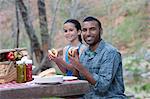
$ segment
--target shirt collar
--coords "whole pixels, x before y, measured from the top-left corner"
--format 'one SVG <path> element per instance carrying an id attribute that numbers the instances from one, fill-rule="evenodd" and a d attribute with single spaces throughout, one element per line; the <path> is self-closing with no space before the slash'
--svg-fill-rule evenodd
<path id="1" fill-rule="evenodd" d="M 85 54 L 89 56 L 89 57 L 93 57 L 103 49 L 105 44 L 104 40 L 101 40 L 98 46 L 99 47 L 97 47 L 95 52 L 92 52 L 88 47 L 87 50 L 86 49 Z"/>
<path id="2" fill-rule="evenodd" d="M 103 39 L 102 39 L 99 44 L 98 47 L 97 47 L 95 52 L 97 53 L 101 52 L 105 45 L 105 43 Z"/>

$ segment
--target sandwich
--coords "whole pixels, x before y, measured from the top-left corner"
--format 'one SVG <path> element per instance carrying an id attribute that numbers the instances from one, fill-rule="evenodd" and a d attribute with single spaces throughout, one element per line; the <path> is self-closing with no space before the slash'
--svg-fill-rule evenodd
<path id="1" fill-rule="evenodd" d="M 77 47 L 73 47 L 69 49 L 68 52 L 68 56 L 71 57 L 75 57 L 75 54 L 78 48 Z"/>
<path id="2" fill-rule="evenodd" d="M 57 57 L 58 55 L 58 51 L 56 49 L 52 48 L 51 50 L 48 50 L 48 53 L 54 57 Z"/>

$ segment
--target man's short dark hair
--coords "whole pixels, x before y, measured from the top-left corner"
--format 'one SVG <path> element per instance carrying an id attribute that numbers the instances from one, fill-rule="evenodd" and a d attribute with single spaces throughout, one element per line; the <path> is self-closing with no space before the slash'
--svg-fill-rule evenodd
<path id="1" fill-rule="evenodd" d="M 90 21 L 96 21 L 98 24 L 100 29 L 102 29 L 101 23 L 97 18 L 90 16 L 86 17 L 83 21 L 83 22 Z"/>

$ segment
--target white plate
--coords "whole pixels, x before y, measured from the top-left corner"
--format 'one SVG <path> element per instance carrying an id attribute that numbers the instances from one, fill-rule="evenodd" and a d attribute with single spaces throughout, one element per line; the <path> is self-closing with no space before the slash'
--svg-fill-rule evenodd
<path id="1" fill-rule="evenodd" d="M 77 80 L 78 78 L 74 76 L 65 76 L 64 75 L 63 80 Z"/>
<path id="2" fill-rule="evenodd" d="M 55 76 L 45 77 L 34 77 L 34 81 L 33 79 L 32 83 L 45 84 L 53 84 L 62 83 L 63 81 L 63 76 L 61 75 L 53 75 Z"/>

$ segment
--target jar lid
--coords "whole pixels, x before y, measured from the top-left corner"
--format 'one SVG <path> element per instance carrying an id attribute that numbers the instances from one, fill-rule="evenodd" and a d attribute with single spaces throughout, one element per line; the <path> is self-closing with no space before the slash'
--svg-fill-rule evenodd
<path id="1" fill-rule="evenodd" d="M 26 59 L 25 64 L 32 64 L 32 60 L 27 60 Z"/>
<path id="2" fill-rule="evenodd" d="M 23 64 L 23 62 L 21 61 L 16 61 L 16 64 Z"/>

